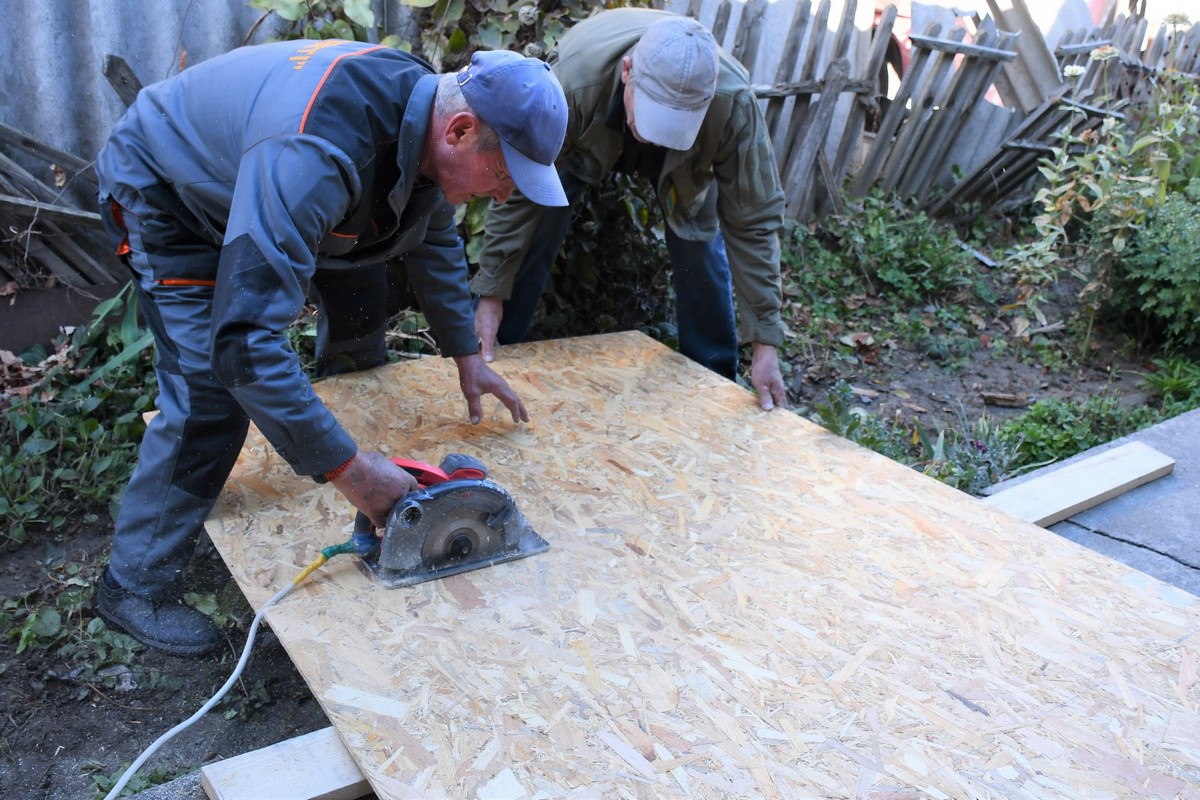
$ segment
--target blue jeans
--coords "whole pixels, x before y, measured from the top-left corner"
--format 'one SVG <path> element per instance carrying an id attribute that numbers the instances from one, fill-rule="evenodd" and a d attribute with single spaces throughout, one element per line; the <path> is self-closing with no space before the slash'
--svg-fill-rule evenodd
<path id="1" fill-rule="evenodd" d="M 670 256 L 680 352 L 690 359 L 729 379 L 736 379 L 738 364 L 738 344 L 730 270 L 722 237 L 719 233 L 712 242 L 684 240 L 665 224 L 667 249 Z M 511 298 L 504 303 L 504 313 L 497 339 L 502 344 L 523 342 L 529 334 L 534 315 L 549 280 L 551 268 L 569 232 L 573 209 L 588 185 L 565 170 L 559 172 L 570 205 L 565 207 L 543 207 L 531 243 L 515 279 Z M 701 213 L 715 214 L 715 186 Z"/>

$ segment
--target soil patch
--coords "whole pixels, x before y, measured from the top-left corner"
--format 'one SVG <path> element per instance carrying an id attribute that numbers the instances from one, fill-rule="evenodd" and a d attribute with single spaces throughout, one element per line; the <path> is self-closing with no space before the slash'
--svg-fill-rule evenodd
<path id="1" fill-rule="evenodd" d="M 131 669 L 120 669 L 106 681 L 80 679 L 80 671 L 65 663 L 58 649 L 29 648 L 18 655 L 16 642 L 4 642 L 0 648 L 0 781 L 5 797 L 50 800 L 98 797 L 94 775 L 116 777 L 158 738 L 196 712 L 222 687 L 234 670 L 245 643 L 246 626 L 235 624 L 225 629 L 229 643 L 218 654 L 202 659 L 179 658 L 148 649 L 141 650 Z M 262 624 L 247 668 L 221 704 L 163 746 L 134 777 L 160 781 L 193 771 L 206 764 L 269 745 L 327 726 L 328 721 L 276 637 Z M 56 566 L 68 562 L 85 565 L 81 577 L 95 581 L 106 562 L 110 536 L 109 531 L 78 531 L 61 543 L 37 540 L 0 557 L 0 584 L 5 598 L 21 597 L 31 591 L 52 592 L 60 577 Z M 224 568 L 209 551 L 198 554 L 207 580 Z"/>

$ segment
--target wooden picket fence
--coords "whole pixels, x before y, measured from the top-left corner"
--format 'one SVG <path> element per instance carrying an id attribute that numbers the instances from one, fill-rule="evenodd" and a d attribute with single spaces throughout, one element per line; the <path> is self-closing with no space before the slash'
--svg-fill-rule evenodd
<path id="1" fill-rule="evenodd" d="M 1170 26 L 1148 36 L 1143 0 L 1127 0 L 1129 13 L 1119 13 L 1113 0 L 1101 26 L 1068 33 L 1051 53 L 1022 0 L 988 0 L 990 15 L 961 19 L 948 31 L 935 25 L 910 36 L 912 54 L 909 67 L 891 101 L 882 98 L 879 80 L 897 11 L 888 5 L 871 32 L 858 30 L 859 0 L 795 0 L 781 53 L 762 55 L 776 65 L 770 78 L 753 86 L 765 103 L 765 119 L 776 153 L 791 219 L 813 221 L 874 190 L 894 193 L 936 216 L 1029 196 L 1040 160 L 1050 153 L 1064 131 L 1078 134 L 1146 99 L 1152 82 L 1167 68 L 1195 77 L 1200 71 L 1200 23 L 1183 32 Z M 67 285 L 86 286 L 119 279 L 121 268 L 98 245 L 98 215 L 61 205 L 61 189 L 31 176 L 0 149 L 0 221 L 9 249 L 0 248 L 0 286 L 32 261 Z M 768 0 L 689 0 L 688 14 L 697 17 L 717 3 L 712 32 L 728 51 L 749 67 L 761 60 Z M 0 145 L 37 155 L 58 166 L 64 180 L 95 180 L 82 160 L 46 147 L 19 132 L 0 125 Z M 129 78 L 107 64 L 104 71 L 115 88 L 129 95 Z M 1100 61 L 1090 55 L 1104 45 L 1116 48 L 1118 57 Z M 32 218 L 38 220 L 39 235 L 20 235 Z M 1081 66 L 1083 75 L 1066 81 L 1063 68 Z M 729 29 L 735 3 L 740 7 L 737 28 Z"/>
<path id="2" fill-rule="evenodd" d="M 835 21 L 830 0 L 797 0 L 772 84 L 755 86 L 756 95 L 766 100 L 766 117 L 785 189 L 790 217 L 801 222 L 817 219 L 874 190 L 894 193 L 937 216 L 1029 195 L 1039 161 L 1048 155 L 1065 130 L 1077 135 L 1100 124 L 1107 117 L 1120 117 L 1125 106 L 1146 101 L 1152 81 L 1166 68 L 1193 75 L 1200 72 L 1200 23 L 1184 33 L 1168 27 L 1148 37 L 1144 0 L 1132 0 L 1125 15 L 1112 0 L 1101 26 L 1068 33 L 1051 53 L 1022 0 L 988 0 L 990 15 L 964 18 L 946 32 L 936 25 L 911 36 L 911 62 L 895 96 L 884 105 L 877 79 L 895 18 L 895 7 L 888 6 L 857 59 L 848 58 L 853 37 L 862 33 L 853 26 L 858 0 L 844 0 Z M 748 0 L 730 42 L 727 25 L 733 0 L 720 0 L 713 35 L 749 68 L 755 64 L 767 0 Z M 1089 55 L 1104 44 L 1116 47 L 1119 56 L 1104 62 Z M 854 97 L 851 113 L 839 116 L 833 112 L 841 96 Z M 875 131 L 865 127 L 871 111 L 887 106 Z M 1067 81 L 1062 69 L 1075 65 L 1084 66 L 1084 75 Z M 706 0 L 692 0 L 687 13 L 699 17 Z M 791 98 L 790 114 L 782 113 Z"/>

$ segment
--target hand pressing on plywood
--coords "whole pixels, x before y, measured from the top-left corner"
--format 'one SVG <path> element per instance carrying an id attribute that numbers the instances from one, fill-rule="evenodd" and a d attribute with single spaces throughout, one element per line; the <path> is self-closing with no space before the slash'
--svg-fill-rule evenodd
<path id="1" fill-rule="evenodd" d="M 768 411 L 776 407 L 787 408 L 786 391 L 779 366 L 776 347 L 759 342 L 753 342 L 752 347 L 751 382 L 756 392 L 759 404 L 762 409 Z"/>

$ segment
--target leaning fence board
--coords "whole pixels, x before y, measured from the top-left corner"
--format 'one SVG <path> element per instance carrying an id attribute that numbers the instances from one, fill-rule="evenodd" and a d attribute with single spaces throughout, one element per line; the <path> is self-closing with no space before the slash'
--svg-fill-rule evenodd
<path id="1" fill-rule="evenodd" d="M 989 496 L 985 501 L 989 505 L 1024 520 L 1046 528 L 1075 514 L 1098 505 L 1121 494 L 1171 473 L 1174 467 L 1174 459 L 1140 442 L 1131 442 L 1052 471 Z"/>
<path id="2" fill-rule="evenodd" d="M 524 398 L 533 422 L 516 427 L 502 407 L 489 403 L 482 424 L 468 425 L 452 362 L 425 358 L 321 382 L 315 387 L 365 448 L 435 462 L 451 451 L 482 459 L 552 548 L 537 556 L 402 589 L 382 590 L 349 555 L 333 559 L 264 615 L 380 798 L 605 797 L 641 798 L 856 797 L 1200 797 L 1200 684 L 1200 606 L 1174 607 L 1154 595 L 1155 580 L 1135 588 L 1121 581 L 1128 568 L 823 430 L 793 412 L 760 412 L 749 393 L 636 332 L 503 347 L 494 366 Z M 353 514 L 333 488 L 299 476 L 255 434 L 248 440 L 207 530 L 252 606 L 260 607 L 326 547 L 348 539 Z"/>
<path id="3" fill-rule="evenodd" d="M 231 758 L 212 763 L 201 768 L 201 786 L 211 800 L 247 800 L 253 798 L 270 798 L 274 800 L 356 800 L 371 795 L 371 788 L 333 728 L 329 727 Z"/>
<path id="4" fill-rule="evenodd" d="M 1023 112 L 1028 113 L 1039 107 L 1050 97 L 1060 91 L 1063 83 L 1057 63 L 1023 0 L 988 0 L 987 4 L 1000 28 L 1017 34 L 1015 45 L 1020 57 L 1005 64 L 996 85 L 1006 105 L 1017 108 Z"/>

